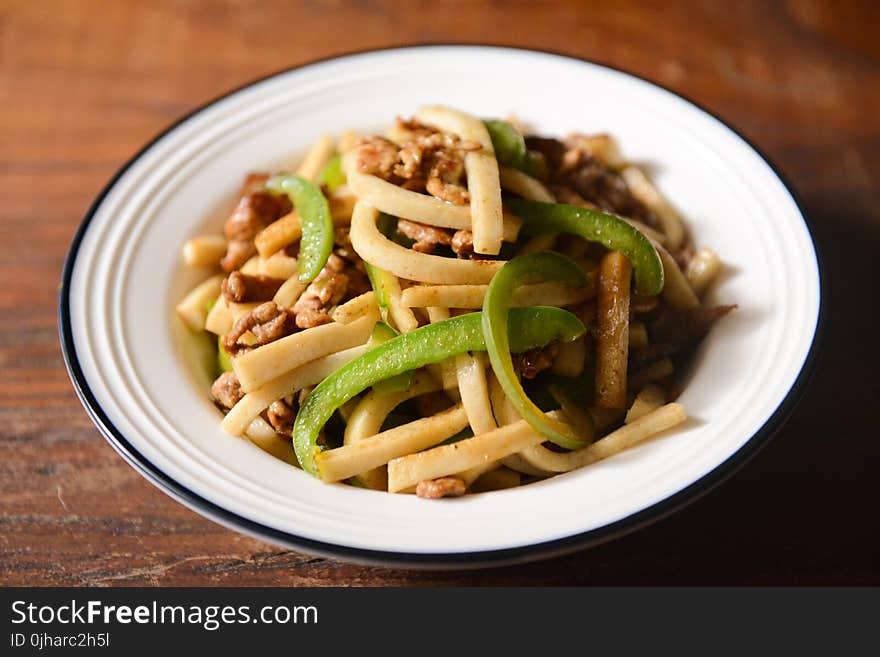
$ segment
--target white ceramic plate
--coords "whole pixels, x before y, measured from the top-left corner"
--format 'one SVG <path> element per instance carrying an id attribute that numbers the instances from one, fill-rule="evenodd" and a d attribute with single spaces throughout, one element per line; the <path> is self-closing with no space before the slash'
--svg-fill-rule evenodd
<path id="1" fill-rule="evenodd" d="M 299 550 L 364 562 L 418 566 L 458 566 L 520 561 L 572 550 L 629 530 L 679 507 L 741 464 L 782 422 L 805 378 L 820 314 L 820 274 L 810 234 L 795 200 L 772 168 L 749 144 L 713 116 L 662 88 L 616 70 L 551 54 L 500 48 L 443 46 L 378 51 L 332 59 L 284 72 L 240 89 L 200 109 L 162 134 L 126 165 L 95 202 L 74 241 L 65 270 L 60 305 L 62 343 L 71 377 L 88 412 L 112 445 L 148 479 L 191 508 L 229 527 Z M 720 322 L 700 349 L 681 400 L 692 418 L 682 429 L 593 466 L 521 488 L 435 502 L 341 486 L 326 486 L 219 429 L 220 418 L 198 377 L 182 357 L 172 308 L 194 279 L 179 267 L 179 250 L 185 239 L 206 229 L 206 218 L 228 203 L 246 172 L 268 169 L 305 150 L 321 133 L 376 130 L 425 103 L 445 103 L 484 116 L 518 115 L 544 134 L 605 131 L 617 136 L 628 159 L 646 163 L 662 191 L 683 212 L 697 244 L 714 247 L 730 269 L 712 293 L 717 302 L 740 304 L 737 311 Z"/>

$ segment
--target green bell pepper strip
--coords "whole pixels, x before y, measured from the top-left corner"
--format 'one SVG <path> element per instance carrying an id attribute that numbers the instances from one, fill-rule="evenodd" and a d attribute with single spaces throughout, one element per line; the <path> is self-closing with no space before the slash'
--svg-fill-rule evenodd
<path id="1" fill-rule="evenodd" d="M 334 244 L 334 226 L 328 202 L 318 186 L 302 177 L 293 175 L 275 175 L 266 182 L 266 189 L 273 193 L 287 195 L 299 213 L 302 229 L 298 261 L 299 279 L 304 282 L 310 282 L 320 273 L 328 259 Z"/>
<path id="2" fill-rule="evenodd" d="M 369 280 L 373 289 L 382 320 L 387 323 L 389 318 L 390 298 L 388 287 L 391 281 L 392 274 L 376 267 L 365 261 L 363 261 L 364 266 Z"/>
<path id="3" fill-rule="evenodd" d="M 408 371 L 399 375 L 377 382 L 372 386 L 377 393 L 382 394 L 408 390 L 412 384 L 413 376 L 413 371 Z M 400 335 L 393 327 L 384 322 L 377 322 L 374 328 L 368 343 L 368 348 L 371 349 L 392 339 Z"/>
<path id="4" fill-rule="evenodd" d="M 390 325 L 384 322 L 377 322 L 369 339 L 367 345 L 368 349 L 371 349 L 390 340 L 399 335 L 399 333 Z"/>
<path id="5" fill-rule="evenodd" d="M 375 294 L 381 317 L 386 324 L 389 320 L 390 298 L 389 286 L 394 282 L 394 275 L 364 261 L 365 270 Z M 396 242 L 398 236 L 408 239 L 396 232 L 397 218 L 380 212 L 377 222 L 377 226 L 382 234 Z M 407 243 L 399 242 L 408 249 L 413 242 Z"/>
<path id="6" fill-rule="evenodd" d="M 411 248 L 415 241 L 397 230 L 398 218 L 388 214 L 380 212 L 376 222 L 376 226 L 382 234 L 390 240 L 406 248 Z"/>
<path id="7" fill-rule="evenodd" d="M 519 414 L 524 419 L 539 433 L 558 446 L 569 449 L 576 449 L 587 444 L 569 425 L 549 417 L 536 405 L 527 396 L 514 369 L 508 335 L 508 318 L 511 312 L 510 303 L 514 291 L 522 285 L 547 281 L 560 281 L 569 286 L 575 287 L 587 284 L 587 278 L 579 266 L 563 255 L 552 252 L 540 252 L 515 258 L 504 265 L 491 280 L 483 303 L 482 324 L 485 341 L 492 368 L 507 397 Z"/>
<path id="8" fill-rule="evenodd" d="M 645 295 L 657 295 L 662 291 L 664 284 L 664 270 L 659 254 L 647 237 L 620 217 L 597 210 L 562 204 L 555 204 L 519 199 L 510 199 L 504 202 L 512 212 L 524 221 L 520 234 L 531 235 L 550 233 L 568 233 L 578 235 L 589 241 L 598 242 L 610 250 L 622 252 L 631 262 L 635 276 L 635 292 Z"/>
<path id="9" fill-rule="evenodd" d="M 495 119 L 485 119 L 483 122 L 489 134 L 497 159 L 500 164 L 521 170 L 531 175 L 534 173 L 534 166 L 523 137 L 515 127 L 506 121 Z"/>
<path id="10" fill-rule="evenodd" d="M 334 192 L 342 186 L 346 184 L 347 179 L 342 168 L 341 159 L 341 155 L 336 155 L 324 166 L 318 175 L 316 182 L 320 186 L 325 186 L 330 193 Z"/>
<path id="11" fill-rule="evenodd" d="M 228 371 L 232 371 L 233 369 L 231 358 L 229 354 L 225 350 L 223 346 L 223 335 L 217 337 L 217 349 L 216 368 L 218 376 Z M 207 313 L 210 313 L 216 302 L 216 298 L 205 303 L 205 309 Z"/>
<path id="12" fill-rule="evenodd" d="M 307 398 L 298 412 L 293 431 L 293 445 L 300 463 L 305 471 L 315 476 L 319 476 L 314 456 L 323 449 L 316 443 L 321 429 L 337 408 L 365 389 L 382 380 L 435 363 L 440 363 L 451 356 L 470 351 L 482 351 L 486 350 L 480 312 L 463 315 L 425 326 L 385 342 L 339 369 L 319 384 Z M 519 352 L 542 346 L 553 340 L 572 340 L 586 332 L 583 323 L 573 314 L 560 308 L 536 306 L 511 309 L 508 326 L 512 351 Z"/>
<path id="13" fill-rule="evenodd" d="M 217 342 L 218 344 L 217 365 L 221 374 L 229 371 L 233 371 L 233 367 L 230 355 L 223 347 L 223 336 L 218 336 Z"/>

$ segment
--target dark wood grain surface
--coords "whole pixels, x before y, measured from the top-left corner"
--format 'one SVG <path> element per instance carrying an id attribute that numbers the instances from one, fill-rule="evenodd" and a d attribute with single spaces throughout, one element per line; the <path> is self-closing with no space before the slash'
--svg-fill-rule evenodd
<path id="1" fill-rule="evenodd" d="M 95 585 L 289 585 L 846 584 L 880 584 L 880 450 L 877 333 L 869 314 L 876 304 L 880 226 L 880 28 L 876 3 L 796 2 L 376 2 L 126 2 L 1 0 L 0 5 L 0 485 L 0 584 Z M 461 41 L 495 43 L 548 49 L 617 66 L 663 84 L 694 99 L 736 127 L 775 161 L 800 194 L 824 260 L 828 322 L 823 354 L 802 403 L 775 440 L 731 480 L 685 510 L 635 534 L 569 556 L 523 566 L 470 572 L 418 572 L 362 567 L 298 554 L 234 533 L 196 515 L 148 484 L 104 442 L 79 404 L 64 369 L 57 336 L 57 288 L 64 256 L 81 217 L 107 180 L 142 145 L 170 122 L 221 92 L 282 68 L 344 52 L 402 44 Z"/>

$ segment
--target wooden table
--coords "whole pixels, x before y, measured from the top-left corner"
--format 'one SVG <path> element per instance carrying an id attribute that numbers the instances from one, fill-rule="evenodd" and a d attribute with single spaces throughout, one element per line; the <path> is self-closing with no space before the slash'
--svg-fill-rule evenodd
<path id="1" fill-rule="evenodd" d="M 331 2 L 124 2 L 2 0 L 0 4 L 0 354 L 0 584 L 131 585 L 720 584 L 880 584 L 877 466 L 880 460 L 877 329 L 862 306 L 876 303 L 877 252 L 880 246 L 880 41 L 874 3 L 789 2 L 610 3 L 436 2 L 429 3 Z M 128 157 L 159 130 L 194 107 L 231 88 L 285 67 L 345 52 L 419 42 L 486 42 L 548 49 L 620 67 L 682 92 L 730 122 L 778 163 L 801 196 L 824 260 L 830 318 L 823 353 L 805 398 L 777 438 L 729 482 L 680 513 L 625 538 L 566 557 L 514 568 L 438 573 L 367 568 L 293 553 L 223 529 L 181 506 L 147 483 L 104 442 L 79 405 L 63 366 L 57 337 L 56 288 L 68 243 L 93 197 Z"/>

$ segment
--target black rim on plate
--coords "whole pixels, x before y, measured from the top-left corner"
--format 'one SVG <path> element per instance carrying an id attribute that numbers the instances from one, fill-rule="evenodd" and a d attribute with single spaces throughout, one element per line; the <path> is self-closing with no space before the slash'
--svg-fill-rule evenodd
<path id="1" fill-rule="evenodd" d="M 552 51 L 471 44 L 430 43 L 381 49 L 362 50 L 316 60 L 279 71 L 245 84 L 201 105 L 163 130 L 122 166 L 99 194 L 85 215 L 72 241 L 64 266 L 59 297 L 59 333 L 64 360 L 78 397 L 94 423 L 115 450 L 146 479 L 186 506 L 224 526 L 288 548 L 317 555 L 368 564 L 417 568 L 468 568 L 518 563 L 565 554 L 610 540 L 668 516 L 707 493 L 735 472 L 757 453 L 787 420 L 801 396 L 814 368 L 825 323 L 824 278 L 821 257 L 801 202 L 791 185 L 775 164 L 758 148 L 725 121 L 696 102 L 657 83 L 606 64 L 598 64 Z M 369 53 L 452 45 L 547 54 L 596 65 L 624 74 L 661 89 L 690 103 L 725 126 L 753 149 L 770 167 L 791 196 L 800 213 L 810 237 L 816 258 L 819 280 L 819 310 L 813 340 L 800 372 L 782 402 L 764 424 L 741 448 L 710 472 L 668 498 L 613 523 L 565 538 L 520 547 L 465 553 L 409 553 L 356 548 L 313 540 L 269 527 L 229 511 L 181 485 L 140 454 L 108 417 L 97 401 L 80 367 L 71 326 L 69 290 L 78 250 L 90 223 L 106 196 L 122 175 L 162 138 L 194 116 L 218 102 L 275 76 L 331 60 Z"/>

